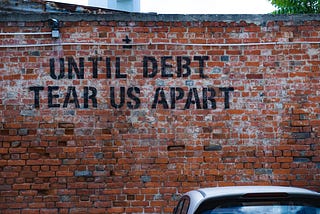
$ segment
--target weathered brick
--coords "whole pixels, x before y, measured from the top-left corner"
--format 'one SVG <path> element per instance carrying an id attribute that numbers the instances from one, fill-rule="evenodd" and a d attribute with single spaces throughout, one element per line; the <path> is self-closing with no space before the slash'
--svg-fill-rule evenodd
<path id="1" fill-rule="evenodd" d="M 30 189 L 31 185 L 29 184 L 25 184 L 27 183 L 23 184 L 13 184 L 12 187 L 13 190 L 26 190 Z"/>
<path id="2" fill-rule="evenodd" d="M 292 135 L 293 138 L 298 139 L 306 139 L 311 137 L 311 136 L 310 132 L 293 132 Z"/>
<path id="3" fill-rule="evenodd" d="M 293 120 L 295 121 L 291 121 L 291 126 L 298 127 L 309 126 L 310 125 L 310 121 L 308 120 Z"/>
<path id="4" fill-rule="evenodd" d="M 66 129 L 70 128 L 74 128 L 74 124 L 72 123 L 59 123 L 58 126 L 60 128 L 68 128 Z"/>
<path id="5" fill-rule="evenodd" d="M 140 16 L 104 14 L 102 19 L 81 14 L 82 21 L 76 21 L 70 13 L 63 21 L 59 29 L 61 36 L 58 40 L 50 40 L 50 35 L 1 35 L 0 56 L 0 188 L 1 192 L 0 209 L 6 207 L 12 213 L 170 213 L 182 193 L 199 187 L 233 185 L 261 185 L 274 184 L 305 187 L 320 190 L 318 139 L 320 135 L 319 102 L 317 91 L 319 87 L 319 46 L 307 41 L 318 41 L 319 17 L 314 16 L 312 22 L 303 20 L 303 16 L 289 18 L 272 16 L 272 22 L 267 17 L 246 16 L 246 21 L 232 21 L 233 16 L 223 17 L 215 16 L 197 17 L 161 16 L 144 14 Z M 0 17 L 1 32 L 51 32 L 51 27 L 34 13 L 32 22 L 14 15 L 8 18 L 18 20 L 9 22 Z M 8 43 L 12 45 L 51 43 L 55 46 L 10 48 L 2 47 Z M 287 45 L 277 44 L 260 45 L 252 44 L 268 41 L 286 41 Z M 130 46 L 123 47 L 126 36 L 131 39 Z M 292 40 L 304 44 L 289 44 Z"/>
<path id="6" fill-rule="evenodd" d="M 247 74 L 246 77 L 248 79 L 263 79 L 263 74 Z"/>
<path id="7" fill-rule="evenodd" d="M 75 171 L 74 175 L 77 177 L 91 177 L 92 176 L 92 172 L 87 170 L 85 171 Z"/>
<path id="8" fill-rule="evenodd" d="M 264 175 L 262 174 L 272 175 L 273 174 L 273 170 L 272 169 L 260 168 L 259 169 L 255 169 L 255 173 L 258 175 Z"/>
<path id="9" fill-rule="evenodd" d="M 218 151 L 222 150 L 222 146 L 220 145 L 211 145 L 207 146 L 204 146 L 204 150 L 207 151 Z"/>
<path id="10" fill-rule="evenodd" d="M 26 162 L 25 160 L 8 160 L 7 162 L 9 166 L 24 166 Z"/>

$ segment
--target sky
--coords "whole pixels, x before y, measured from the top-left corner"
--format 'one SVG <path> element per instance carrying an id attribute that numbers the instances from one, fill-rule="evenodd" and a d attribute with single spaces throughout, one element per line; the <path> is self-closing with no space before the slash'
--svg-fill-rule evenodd
<path id="1" fill-rule="evenodd" d="M 154 12 L 160 14 L 263 14 L 270 13 L 275 9 L 268 0 L 140 0 L 140 4 L 141 12 Z M 53 1 L 84 5 L 88 5 L 88 0 L 55 0 Z"/>

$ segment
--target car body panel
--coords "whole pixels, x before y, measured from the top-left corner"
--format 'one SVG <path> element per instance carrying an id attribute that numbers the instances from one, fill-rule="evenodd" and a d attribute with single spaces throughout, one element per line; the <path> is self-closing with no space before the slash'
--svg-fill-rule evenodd
<path id="1" fill-rule="evenodd" d="M 183 195 L 183 197 L 188 197 L 190 201 L 188 205 L 188 210 L 187 214 L 191 214 L 195 212 L 202 202 L 210 198 L 211 199 L 217 198 L 217 199 L 225 197 L 240 196 L 250 194 L 263 194 L 267 195 L 273 193 L 271 194 L 276 194 L 276 193 L 280 194 L 284 193 L 290 195 L 306 195 L 319 198 L 320 201 L 320 193 L 301 188 L 292 187 L 274 186 L 230 186 L 226 187 L 219 187 L 203 188 L 196 190 L 190 191 Z"/>

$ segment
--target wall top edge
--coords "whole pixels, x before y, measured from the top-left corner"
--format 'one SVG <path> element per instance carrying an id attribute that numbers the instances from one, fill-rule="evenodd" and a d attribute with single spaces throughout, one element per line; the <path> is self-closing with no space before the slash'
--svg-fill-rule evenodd
<path id="1" fill-rule="evenodd" d="M 204 21 L 213 22 L 237 22 L 244 21 L 250 23 L 261 24 L 272 21 L 285 21 L 295 23 L 299 23 L 307 21 L 320 21 L 320 14 L 314 15 L 282 15 L 260 14 L 189 14 L 185 15 L 177 14 L 165 14 L 143 13 L 103 14 L 88 14 L 66 13 L 32 13 L 10 12 L 5 12 L 1 11 L 0 14 L 0 22 L 17 21 L 29 22 L 46 21 L 49 19 L 54 18 L 58 19 L 61 21 L 69 21 L 73 22 L 86 21 L 121 21 L 144 22 L 206 22 Z"/>

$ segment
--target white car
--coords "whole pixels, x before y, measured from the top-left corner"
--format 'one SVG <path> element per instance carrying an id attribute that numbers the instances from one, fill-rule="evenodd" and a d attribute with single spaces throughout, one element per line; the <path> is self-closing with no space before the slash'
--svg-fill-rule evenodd
<path id="1" fill-rule="evenodd" d="M 182 196 L 174 210 L 173 214 L 253 214 L 320 214 L 320 193 L 301 188 L 274 186 L 233 186 L 231 187 L 222 187 L 204 188 L 188 192 Z"/>

